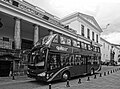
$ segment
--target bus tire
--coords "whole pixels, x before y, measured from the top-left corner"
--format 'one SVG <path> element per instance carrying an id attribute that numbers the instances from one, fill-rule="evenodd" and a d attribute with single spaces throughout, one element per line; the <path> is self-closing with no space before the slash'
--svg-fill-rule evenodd
<path id="1" fill-rule="evenodd" d="M 62 73 L 61 80 L 63 81 L 67 81 L 70 77 L 70 73 L 67 71 L 66 71 Z"/>

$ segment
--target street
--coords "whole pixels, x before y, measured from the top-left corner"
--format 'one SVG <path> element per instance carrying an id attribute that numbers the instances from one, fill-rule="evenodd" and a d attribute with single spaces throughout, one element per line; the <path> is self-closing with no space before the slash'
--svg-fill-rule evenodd
<path id="1" fill-rule="evenodd" d="M 37 82 L 33 79 L 24 80 L 20 79 L 22 80 L 16 78 L 15 80 L 10 79 L 8 83 L 8 81 L 0 78 L 0 89 L 49 89 L 48 85 L 50 84 L 47 83 Z M 89 86 L 93 86 L 91 89 L 94 87 L 96 87 L 95 84 L 96 83 L 97 85 L 97 82 L 94 81 L 100 81 L 101 84 L 103 84 L 105 81 L 106 80 L 106 81 L 110 82 L 106 79 L 105 79 L 106 78 L 110 79 L 111 80 L 115 80 L 111 78 L 114 78 L 113 76 L 113 75 L 117 76 L 116 78 L 115 76 L 116 80 L 117 78 L 119 74 L 116 73 L 120 73 L 120 72 L 119 72 L 109 73 L 112 71 L 111 70 L 119 68 L 119 66 L 103 66 L 101 71 L 100 71 L 104 77 L 104 79 L 104 80 L 102 83 L 101 80 L 103 79 L 103 77 L 100 78 L 98 73 L 97 75 L 97 79 L 94 79 L 94 75 L 90 76 L 90 81 L 88 80 L 88 76 L 81 76 L 81 82 L 82 86 L 79 86 L 83 88 L 82 89 L 85 87 L 89 88 Z M 55 81 L 55 82 L 50 83 L 52 84 L 52 88 L 56 89 L 67 88 L 66 86 L 66 82 Z M 72 78 L 70 81 L 70 87 L 68 87 L 72 89 L 76 87 L 76 89 L 79 87 L 78 83 L 78 79 L 80 78 L 76 77 L 78 78 Z M 108 77 L 107 74 L 108 76 L 107 72 L 109 71 L 111 71 L 108 73 L 110 74 L 108 75 L 113 77 Z M 104 74 L 105 71 L 107 75 L 105 77 Z M 100 88 L 100 83 L 99 86 Z M 114 86 L 111 88 L 112 89 Z M 4 82 L 2 81 L 4 80 Z M 92 84 L 91 82 L 92 80 Z"/>

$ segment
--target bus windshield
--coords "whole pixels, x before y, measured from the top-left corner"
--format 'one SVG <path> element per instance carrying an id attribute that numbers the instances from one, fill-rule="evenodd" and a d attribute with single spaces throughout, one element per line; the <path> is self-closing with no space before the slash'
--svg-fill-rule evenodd
<path id="1" fill-rule="evenodd" d="M 36 66 L 45 66 L 46 50 L 47 50 L 46 47 L 47 46 L 49 46 L 55 36 L 55 34 L 47 36 L 46 36 L 42 39 L 42 43 L 41 45 L 39 41 L 35 44 L 37 45 L 33 47 L 29 55 L 29 64 Z"/>
<path id="2" fill-rule="evenodd" d="M 46 55 L 46 53 L 44 49 L 42 52 L 38 49 L 37 49 L 33 51 L 32 51 L 30 55 L 29 56 L 29 64 L 33 64 L 35 66 L 39 66 L 44 67 Z"/>
<path id="3" fill-rule="evenodd" d="M 43 44 L 47 45 L 51 42 L 55 35 L 55 34 L 47 36 L 46 36 L 43 38 L 42 45 L 45 45 Z"/>
<path id="4" fill-rule="evenodd" d="M 50 35 L 43 37 L 45 38 L 42 38 L 38 41 L 37 41 L 35 45 L 37 46 L 40 45 L 46 45 L 50 44 L 52 40 L 55 36 L 55 34 L 51 35 Z M 41 42 L 42 42 L 42 43 L 41 44 Z"/>

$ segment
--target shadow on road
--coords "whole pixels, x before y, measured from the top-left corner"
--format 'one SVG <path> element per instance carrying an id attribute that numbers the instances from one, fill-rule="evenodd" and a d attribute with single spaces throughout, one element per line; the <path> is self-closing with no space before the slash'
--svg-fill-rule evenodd
<path id="1" fill-rule="evenodd" d="M 29 83 L 34 83 L 34 84 L 43 86 L 46 85 L 53 84 L 64 83 L 60 80 L 58 80 L 50 82 L 39 81 L 33 80 L 34 81 L 29 81 Z M 100 73 L 97 73 L 93 74 L 92 75 L 90 74 L 82 75 L 74 77 L 73 77 L 69 80 L 76 80 L 80 78 L 81 78 L 81 79 L 86 77 L 96 75 L 94 74 L 98 74 Z"/>

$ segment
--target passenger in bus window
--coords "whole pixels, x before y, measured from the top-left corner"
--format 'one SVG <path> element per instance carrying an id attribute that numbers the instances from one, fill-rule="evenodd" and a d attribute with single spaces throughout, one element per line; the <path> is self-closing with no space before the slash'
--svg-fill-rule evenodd
<path id="1" fill-rule="evenodd" d="M 56 69 L 57 65 L 56 54 L 55 56 L 54 54 L 52 58 L 53 60 L 53 65 Z"/>
<path id="2" fill-rule="evenodd" d="M 54 55 L 51 55 L 50 58 L 50 69 L 56 68 L 55 67 L 55 60 Z"/>

